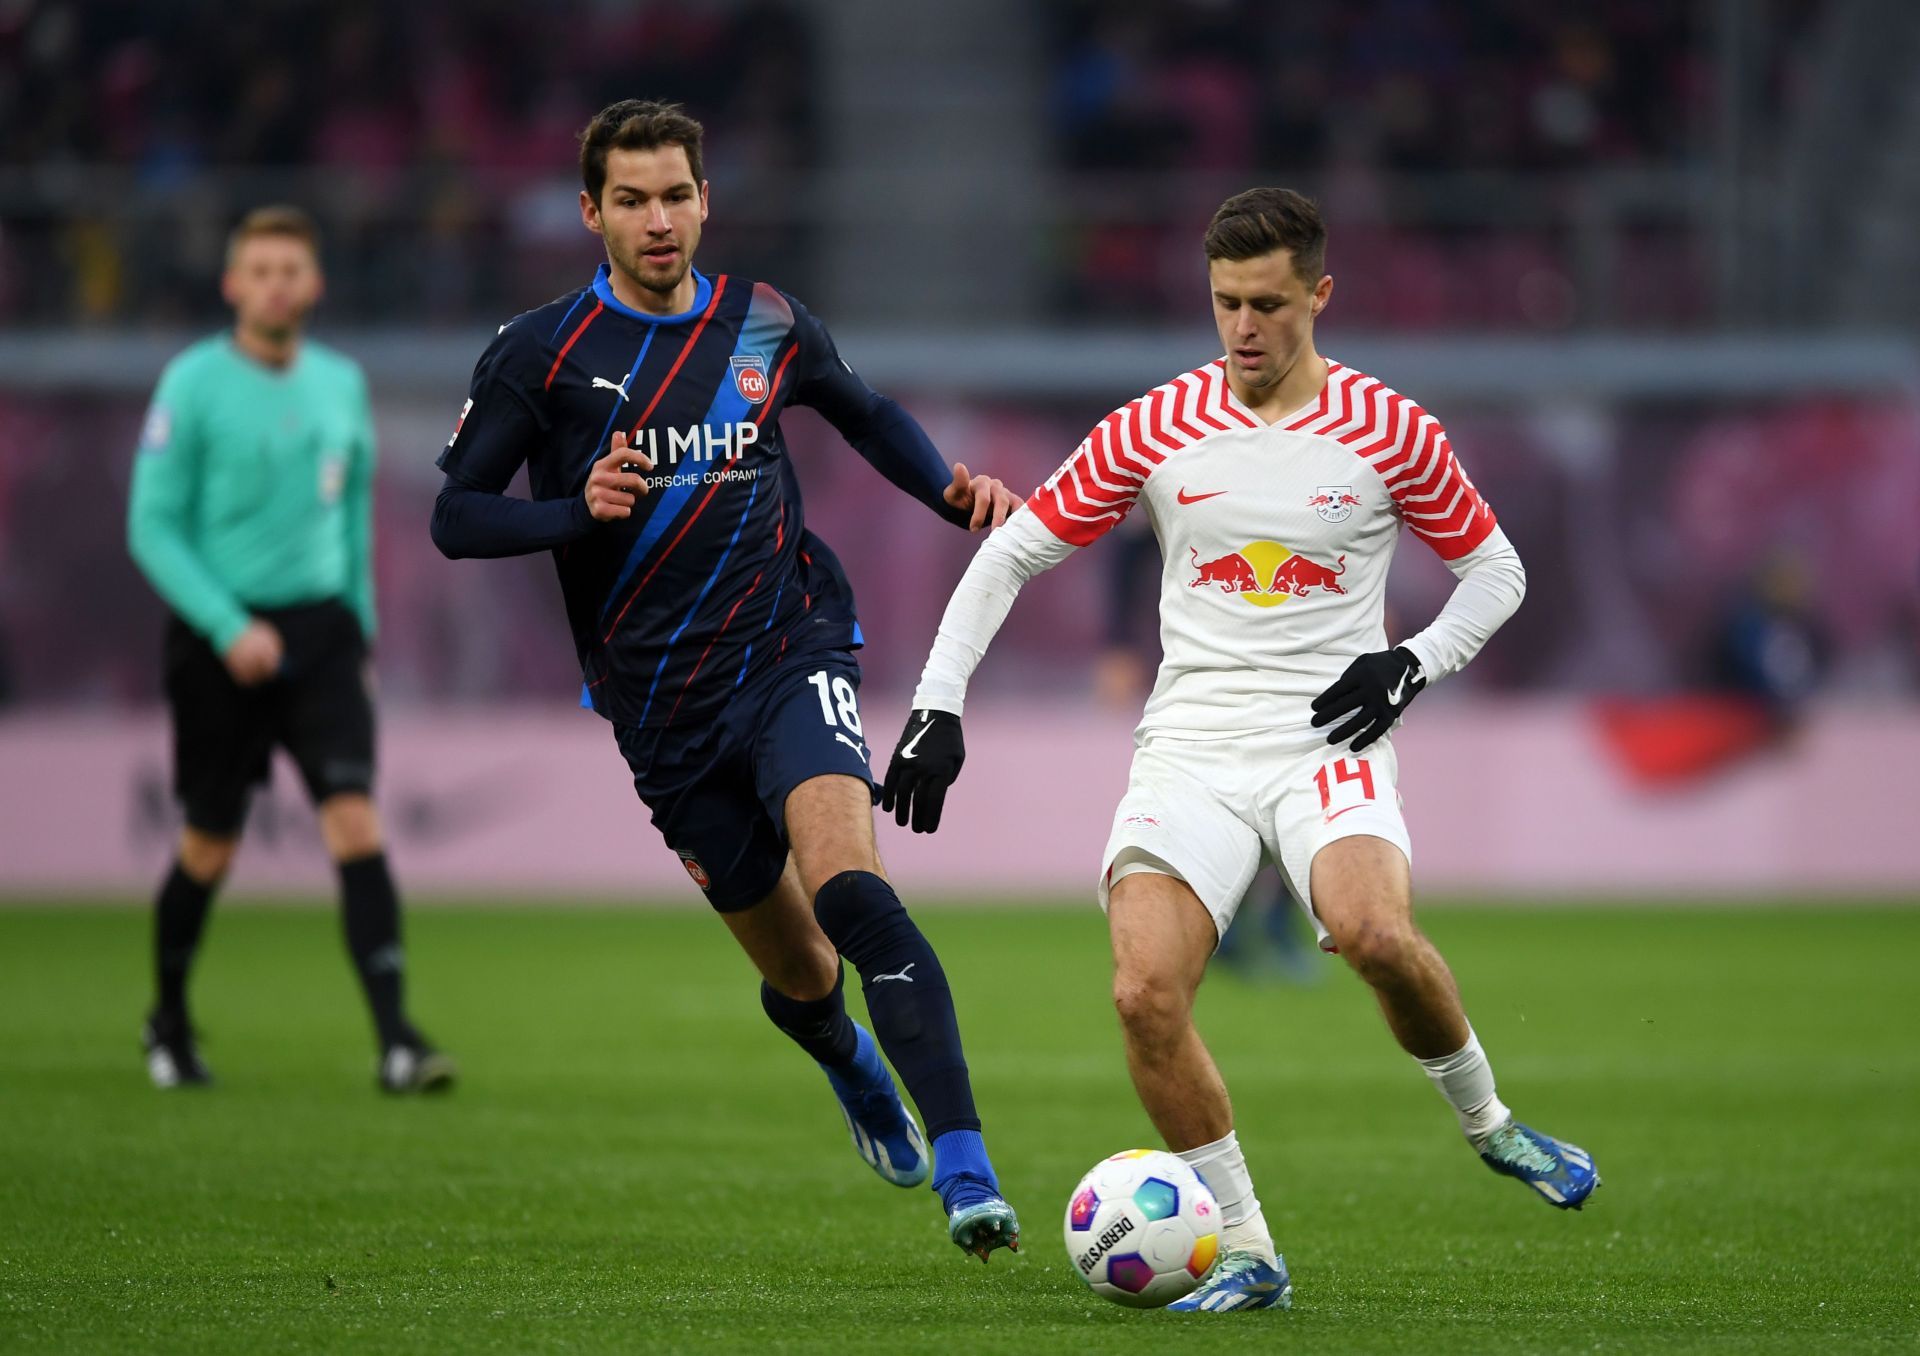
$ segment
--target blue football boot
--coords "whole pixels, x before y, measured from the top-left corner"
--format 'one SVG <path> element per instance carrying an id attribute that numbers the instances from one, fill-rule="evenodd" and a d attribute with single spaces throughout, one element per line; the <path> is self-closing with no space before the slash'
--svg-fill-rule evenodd
<path id="1" fill-rule="evenodd" d="M 917 1187 L 927 1182 L 931 1171 L 930 1154 L 921 1128 L 904 1103 L 870 1033 L 856 1024 L 858 1040 L 854 1061 L 846 1071 L 827 1070 L 828 1079 L 839 1102 L 857 1153 L 884 1180 L 899 1187 Z"/>
<path id="2" fill-rule="evenodd" d="M 1015 1211 L 1003 1197 L 980 1133 L 974 1130 L 950 1130 L 937 1137 L 933 1145 L 937 1171 L 932 1183 L 948 1221 L 949 1237 L 956 1246 L 987 1264 L 992 1250 L 1003 1247 L 1018 1253 L 1019 1225 Z"/>
<path id="3" fill-rule="evenodd" d="M 986 1263 L 993 1249 L 1004 1247 L 1013 1252 L 1019 1252 L 1019 1224 L 1013 1208 L 996 1194 L 967 1205 L 955 1205 L 949 1209 L 949 1237 L 958 1247 Z"/>
<path id="4" fill-rule="evenodd" d="M 1480 1156 L 1495 1172 L 1522 1180 L 1555 1207 L 1578 1210 L 1602 1180 L 1588 1152 L 1578 1147 L 1555 1139 L 1520 1123 L 1511 1121 L 1491 1135 L 1480 1150 Z"/>
<path id="5" fill-rule="evenodd" d="M 1254 1251 L 1236 1250 L 1223 1255 L 1196 1290 L 1166 1306 L 1171 1311 L 1217 1313 L 1291 1307 L 1292 1285 L 1283 1257 L 1276 1254 L 1273 1265 Z"/>

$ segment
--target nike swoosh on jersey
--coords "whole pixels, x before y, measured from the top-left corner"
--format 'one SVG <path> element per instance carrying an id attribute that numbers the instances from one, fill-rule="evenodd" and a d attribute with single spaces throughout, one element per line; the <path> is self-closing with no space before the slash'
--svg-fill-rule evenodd
<path id="1" fill-rule="evenodd" d="M 1177 502 L 1183 505 L 1189 505 L 1227 493 L 1226 491 L 1219 491 L 1190 495 L 1182 488 L 1177 494 Z"/>
<path id="2" fill-rule="evenodd" d="M 1366 808 L 1366 804 L 1356 804 L 1328 814 L 1323 816 L 1323 823 L 1330 823 L 1342 815 L 1357 809 Z"/>

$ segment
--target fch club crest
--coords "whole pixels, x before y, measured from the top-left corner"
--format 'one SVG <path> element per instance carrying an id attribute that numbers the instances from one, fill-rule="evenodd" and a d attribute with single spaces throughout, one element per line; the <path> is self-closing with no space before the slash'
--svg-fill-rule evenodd
<path id="1" fill-rule="evenodd" d="M 743 398 L 756 405 L 767 398 L 769 387 L 764 358 L 756 353 L 731 356 L 730 363 L 736 387 Z"/>

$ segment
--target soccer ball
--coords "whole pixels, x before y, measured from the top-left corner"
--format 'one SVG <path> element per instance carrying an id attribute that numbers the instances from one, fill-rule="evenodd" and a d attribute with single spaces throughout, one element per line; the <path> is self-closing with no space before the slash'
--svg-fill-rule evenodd
<path id="1" fill-rule="evenodd" d="M 1116 1154 L 1098 1164 L 1082 1178 L 1069 1199 L 1064 1222 L 1066 1249 L 1077 1273 L 1095 1293 L 1130 1308 L 1161 1307 L 1194 1291 L 1213 1263 L 1218 1249 L 1218 1206 L 1210 1190 L 1194 1170 L 1177 1156 L 1163 1151 L 1136 1149 Z"/>

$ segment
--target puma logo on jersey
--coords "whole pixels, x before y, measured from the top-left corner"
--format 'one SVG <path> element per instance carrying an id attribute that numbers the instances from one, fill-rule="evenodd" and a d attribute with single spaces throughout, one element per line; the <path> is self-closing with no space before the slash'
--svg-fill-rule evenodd
<path id="1" fill-rule="evenodd" d="M 631 378 L 631 373 L 628 378 L 623 379 L 620 383 L 615 383 L 607 379 L 599 377 L 593 377 L 591 385 L 592 389 L 607 389 L 617 392 L 623 402 L 627 400 L 626 384 Z"/>
<path id="2" fill-rule="evenodd" d="M 895 980 L 909 983 L 913 982 L 908 972 L 918 963 L 908 963 L 900 972 L 893 974 L 882 974 L 874 976 L 870 982 L 875 983 L 891 980 Z"/>

